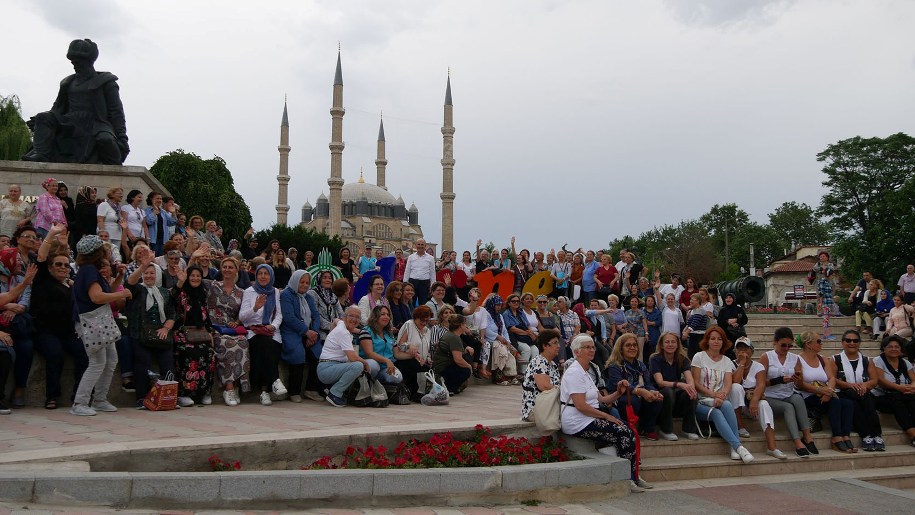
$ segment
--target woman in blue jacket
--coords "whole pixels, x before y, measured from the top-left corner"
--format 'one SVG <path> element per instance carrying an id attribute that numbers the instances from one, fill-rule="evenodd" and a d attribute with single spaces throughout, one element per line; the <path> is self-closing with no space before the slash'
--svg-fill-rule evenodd
<path id="1" fill-rule="evenodd" d="M 311 276 L 306 270 L 296 270 L 292 274 L 287 286 L 280 293 L 280 303 L 283 319 L 280 329 L 282 341 L 281 359 L 288 364 L 290 401 L 301 402 L 302 385 L 306 361 L 309 365 L 309 370 L 306 397 L 314 400 L 323 401 L 321 393 L 324 389 L 317 378 L 316 369 L 322 346 L 319 337 L 321 325 L 320 315 L 311 297 L 306 294 L 310 286 Z"/>

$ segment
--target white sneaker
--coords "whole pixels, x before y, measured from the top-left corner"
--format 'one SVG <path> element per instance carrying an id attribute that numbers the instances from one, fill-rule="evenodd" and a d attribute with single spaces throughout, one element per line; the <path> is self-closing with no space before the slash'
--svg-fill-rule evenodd
<path id="1" fill-rule="evenodd" d="M 267 406 L 272 405 L 272 401 L 268 392 L 261 392 L 260 397 L 260 403 L 265 406 Z"/>
<path id="2" fill-rule="evenodd" d="M 284 396 L 288 393 L 286 388 L 283 384 L 280 379 L 276 379 L 273 383 L 271 388 L 274 395 L 278 397 Z"/>
<path id="3" fill-rule="evenodd" d="M 751 436 L 750 435 L 749 431 L 745 428 L 740 428 L 738 431 L 738 435 L 743 438 L 748 438 Z"/>
<path id="4" fill-rule="evenodd" d="M 641 493 L 645 492 L 645 489 L 639 486 L 636 482 L 632 481 L 630 481 L 630 493 Z"/>
<path id="5" fill-rule="evenodd" d="M 206 394 L 202 399 L 202 404 L 205 405 L 211 405 L 212 403 L 212 398 L 210 394 Z"/>
<path id="6" fill-rule="evenodd" d="M 177 399 L 178 405 L 181 407 L 189 407 L 194 405 L 194 401 L 189 397 L 179 396 Z"/>
<path id="7" fill-rule="evenodd" d="M 658 434 L 659 435 L 661 439 L 668 441 L 676 441 L 678 440 L 678 436 L 676 434 L 663 432 L 664 431 L 659 431 Z"/>
<path id="8" fill-rule="evenodd" d="M 636 485 L 644 489 L 652 489 L 654 485 L 652 485 L 640 477 L 638 477 L 636 481 L 635 480 Z"/>
<path id="9" fill-rule="evenodd" d="M 93 416 L 97 414 L 96 410 L 88 406 L 84 405 L 73 405 L 69 411 L 70 414 L 81 416 Z"/>
<path id="10" fill-rule="evenodd" d="M 699 435 L 695 433 L 684 433 L 684 434 L 688 440 L 694 440 L 692 441 L 698 440 L 700 439 Z"/>
<path id="11" fill-rule="evenodd" d="M 228 406 L 233 407 L 238 405 L 238 403 L 234 397 L 234 390 L 228 391 L 228 390 L 223 392 L 224 403 Z"/>
<path id="12" fill-rule="evenodd" d="M 768 455 L 776 458 L 780 460 L 786 460 L 788 456 L 781 451 L 777 449 L 774 450 L 767 450 L 766 453 Z"/>
<path id="13" fill-rule="evenodd" d="M 755 458 L 753 456 L 745 447 L 741 446 L 736 450 L 739 457 L 745 464 L 754 461 Z"/>
<path id="14" fill-rule="evenodd" d="M 113 405 L 109 402 L 105 400 L 93 403 L 92 408 L 97 411 L 106 412 L 117 412 L 118 408 Z"/>
<path id="15" fill-rule="evenodd" d="M 733 460 L 737 461 L 741 460 L 741 458 L 737 451 L 731 448 L 730 453 L 730 459 Z"/>

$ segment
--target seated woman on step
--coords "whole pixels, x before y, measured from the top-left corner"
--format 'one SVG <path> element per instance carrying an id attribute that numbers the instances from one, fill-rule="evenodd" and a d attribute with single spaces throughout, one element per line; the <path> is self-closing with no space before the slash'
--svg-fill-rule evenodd
<path id="1" fill-rule="evenodd" d="M 900 336 L 890 336 L 881 343 L 882 353 L 873 360 L 877 371 L 879 385 L 873 392 L 877 399 L 877 407 L 881 412 L 893 414 L 897 422 L 915 447 L 915 368 L 912 363 L 904 358 L 902 352 L 904 341 Z"/>

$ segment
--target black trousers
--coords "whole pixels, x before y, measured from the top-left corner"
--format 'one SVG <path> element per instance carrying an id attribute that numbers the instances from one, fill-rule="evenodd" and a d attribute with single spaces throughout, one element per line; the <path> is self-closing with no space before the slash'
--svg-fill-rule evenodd
<path id="1" fill-rule="evenodd" d="M 876 405 L 881 412 L 888 413 L 892 413 L 903 432 L 915 427 L 915 394 L 902 394 L 898 392 L 891 392 L 877 398 Z"/>
<path id="2" fill-rule="evenodd" d="M 319 356 L 315 355 L 312 347 L 306 347 L 305 351 L 307 374 L 305 381 L 305 390 L 316 392 L 323 396 L 325 388 L 326 389 L 330 387 L 321 382 L 318 377 L 317 368 L 319 361 Z"/>
<path id="3" fill-rule="evenodd" d="M 130 338 L 132 346 L 135 372 L 133 378 L 136 400 L 144 399 L 148 393 L 150 388 L 150 379 L 148 373 L 154 358 L 159 370 L 160 378 L 164 379 L 168 373 L 174 374 L 175 361 L 173 348 L 154 350 L 141 345 L 139 338 Z"/>
<path id="4" fill-rule="evenodd" d="M 249 338 L 249 350 L 250 354 L 252 379 L 251 383 L 253 391 L 269 391 L 274 381 L 279 378 L 278 365 L 280 358 L 280 344 L 268 336 L 255 334 L 253 337 Z"/>
<path id="5" fill-rule="evenodd" d="M 431 284 L 431 280 L 423 280 L 415 279 L 411 278 L 408 282 L 414 286 L 415 296 L 419 305 L 425 304 L 429 299 L 429 291 Z"/>
<path id="6" fill-rule="evenodd" d="M 882 436 L 882 431 L 876 406 L 876 399 L 872 394 L 868 393 L 862 396 L 850 390 L 844 390 L 839 393 L 840 397 L 848 399 L 854 402 L 853 419 L 853 428 L 862 438 L 866 436 Z"/>
<path id="7" fill-rule="evenodd" d="M 414 359 L 409 359 L 407 360 L 397 360 L 395 364 L 397 368 L 403 374 L 403 383 L 408 389 L 412 395 L 417 393 L 419 390 L 417 375 L 422 372 L 427 371 L 430 367 L 420 365 L 418 361 Z"/>

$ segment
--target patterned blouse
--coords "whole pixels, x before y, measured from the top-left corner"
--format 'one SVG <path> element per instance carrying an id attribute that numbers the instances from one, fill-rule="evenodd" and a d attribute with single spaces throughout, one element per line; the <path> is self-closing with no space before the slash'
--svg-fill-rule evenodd
<path id="1" fill-rule="evenodd" d="M 537 355 L 530 362 L 522 383 L 522 402 L 521 419 L 526 421 L 528 418 L 535 404 L 535 400 L 538 393 L 537 386 L 533 375 L 548 375 L 554 388 L 558 388 L 560 383 L 560 376 L 558 368 L 556 364 L 547 360 L 541 355 Z"/>
<path id="2" fill-rule="evenodd" d="M 642 337 L 646 336 L 645 328 L 643 322 L 646 318 L 644 312 L 639 308 L 627 310 L 625 313 L 626 318 L 629 325 L 629 330 L 638 337 Z"/>
<path id="3" fill-rule="evenodd" d="M 232 292 L 228 294 L 224 291 L 222 282 L 216 281 L 208 281 L 207 310 L 212 324 L 222 326 L 227 326 L 231 322 L 237 322 L 239 317 L 239 313 L 243 295 L 243 291 L 236 284 L 233 288 Z"/>

